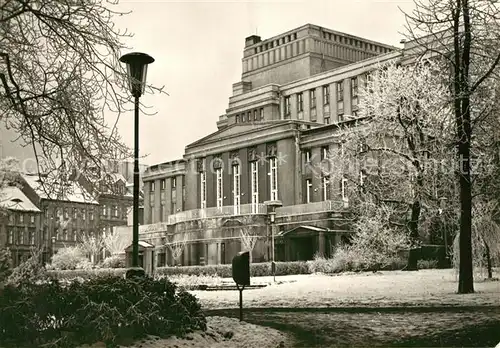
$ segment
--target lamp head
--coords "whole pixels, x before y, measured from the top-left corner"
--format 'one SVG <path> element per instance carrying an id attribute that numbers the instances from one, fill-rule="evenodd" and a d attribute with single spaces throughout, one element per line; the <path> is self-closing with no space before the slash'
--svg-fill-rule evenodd
<path id="1" fill-rule="evenodd" d="M 127 71 L 129 82 L 129 87 L 131 94 L 135 97 L 140 97 L 144 93 L 145 89 L 147 73 L 147 66 L 155 61 L 151 56 L 144 53 L 137 52 L 133 52 L 123 55 L 119 60 L 124 63 L 125 63 L 127 67 Z"/>

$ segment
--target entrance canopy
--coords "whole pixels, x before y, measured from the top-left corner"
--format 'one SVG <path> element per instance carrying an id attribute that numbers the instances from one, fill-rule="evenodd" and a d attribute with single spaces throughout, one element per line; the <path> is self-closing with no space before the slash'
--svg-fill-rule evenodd
<path id="1" fill-rule="evenodd" d="M 320 232 L 327 232 L 328 230 L 329 229 L 314 226 L 306 225 L 300 225 L 302 226 L 298 226 L 286 231 L 283 231 L 277 234 L 278 237 L 303 237 L 315 235 L 319 233 Z"/>
<path id="2" fill-rule="evenodd" d="M 155 247 L 155 246 L 145 241 L 139 241 L 138 243 L 139 247 L 139 251 L 143 251 L 147 249 L 154 249 Z M 124 250 L 127 252 L 131 252 L 133 248 L 133 244 L 131 244 Z"/>

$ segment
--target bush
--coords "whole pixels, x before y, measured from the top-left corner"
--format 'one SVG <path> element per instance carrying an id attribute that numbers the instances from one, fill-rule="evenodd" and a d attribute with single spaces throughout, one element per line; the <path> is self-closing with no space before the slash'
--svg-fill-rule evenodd
<path id="1" fill-rule="evenodd" d="M 418 269 L 433 269 L 438 268 L 439 263 L 438 260 L 419 260 L 418 259 L 417 264 Z"/>
<path id="2" fill-rule="evenodd" d="M 25 284 L 29 284 L 47 280 L 48 276 L 46 270 L 41 261 L 41 256 L 39 251 L 32 250 L 31 257 L 24 262 L 17 266 L 10 275 L 7 280 L 7 284 L 9 284 L 12 286 L 17 286 Z"/>
<path id="3" fill-rule="evenodd" d="M 83 269 L 88 268 L 89 263 L 88 260 L 83 253 L 80 248 L 76 247 L 67 247 L 58 250 L 56 254 L 52 256 L 51 264 L 47 267 L 51 269 L 62 270 L 73 270 L 78 268 Z"/>
<path id="4" fill-rule="evenodd" d="M 101 267 L 104 268 L 125 268 L 126 266 L 124 257 L 117 255 L 112 255 L 114 256 L 107 257 L 102 263 Z"/>
<path id="5" fill-rule="evenodd" d="M 135 280 L 107 276 L 95 278 L 85 282 L 74 282 L 65 287 L 57 279 L 40 284 L 27 284 L 17 287 L 6 285 L 0 296 L 0 340 L 4 347 L 36 347 L 44 345 L 55 347 L 72 347 L 84 344 L 92 344 L 99 341 L 103 342 L 108 346 L 139 339 L 151 335 L 166 337 L 173 335 L 181 336 L 194 330 L 206 330 L 206 320 L 195 297 L 183 291 L 178 291 L 176 285 L 166 280 L 154 280 L 150 278 Z"/>

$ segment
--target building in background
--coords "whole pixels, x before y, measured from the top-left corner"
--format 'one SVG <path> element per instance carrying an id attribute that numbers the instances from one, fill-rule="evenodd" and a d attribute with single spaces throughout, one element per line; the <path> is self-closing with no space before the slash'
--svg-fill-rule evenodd
<path id="1" fill-rule="evenodd" d="M 30 251 L 32 247 L 36 247 L 41 244 L 40 228 L 41 224 L 42 212 L 23 192 L 18 186 L 9 186 L 0 190 L 0 247 L 6 247 L 10 249 L 13 267 L 18 265 L 30 257 Z"/>
<path id="2" fill-rule="evenodd" d="M 150 166 L 144 174 L 144 215 L 145 225 L 141 227 L 141 239 L 157 246 L 156 266 L 179 264 L 187 265 L 229 263 L 234 255 L 243 248 L 242 234 L 258 239 L 251 255 L 254 262 L 269 260 L 271 256 L 271 231 L 268 212 L 264 202 L 270 200 L 280 200 L 284 206 L 276 210 L 276 260 L 311 260 L 316 252 L 329 257 L 332 250 L 349 235 L 349 224 L 345 217 L 347 210 L 346 181 L 339 177 L 329 177 L 317 169 L 331 151 L 340 148 L 336 136 L 340 126 L 351 126 L 358 116 L 358 91 L 370 72 L 382 63 L 400 59 L 403 52 L 392 46 L 308 24 L 265 40 L 255 35 L 246 38 L 243 52 L 241 81 L 234 84 L 228 107 L 217 123 L 218 131 L 186 146 L 183 159 Z M 185 243 L 180 260 L 174 260 L 175 247 Z"/>

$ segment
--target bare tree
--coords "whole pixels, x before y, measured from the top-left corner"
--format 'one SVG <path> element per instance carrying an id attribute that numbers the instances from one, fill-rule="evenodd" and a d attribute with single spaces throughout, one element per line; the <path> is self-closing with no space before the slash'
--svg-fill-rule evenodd
<path id="1" fill-rule="evenodd" d="M 451 73 L 447 81 L 452 94 L 451 105 L 454 116 L 456 157 L 458 161 L 457 180 L 459 185 L 460 215 L 460 261 L 458 293 L 474 293 L 473 274 L 472 235 L 473 161 L 473 135 L 484 119 L 492 116 L 492 109 L 498 94 L 497 88 L 500 57 L 500 49 L 498 45 L 500 37 L 500 27 L 499 23 L 500 11 L 497 1 L 486 0 L 428 0 L 415 2 L 416 8 L 410 15 L 406 13 L 408 36 L 416 45 L 413 53 L 418 56 L 435 55 L 442 57 L 451 69 Z"/>
<path id="2" fill-rule="evenodd" d="M 181 261 L 180 259 L 183 254 L 184 251 L 188 240 L 188 237 L 186 233 L 180 233 L 182 234 L 178 235 L 178 239 L 176 241 L 176 235 L 171 236 L 171 241 L 166 244 L 169 249 L 170 249 L 172 254 L 172 258 L 174 259 L 175 265 L 177 265 L 182 262 Z"/>
<path id="3" fill-rule="evenodd" d="M 81 242 L 78 246 L 85 254 L 90 256 L 90 260 L 92 264 L 95 264 L 96 260 L 96 255 L 97 255 L 102 251 L 103 245 L 103 240 L 100 236 L 88 235 L 84 235 Z"/>
<path id="4" fill-rule="evenodd" d="M 47 175 L 44 179 L 45 186 L 54 180 L 58 181 L 75 172 L 83 174 L 93 182 L 103 178 L 107 169 L 102 162 L 130 157 L 131 153 L 121 140 L 117 132 L 116 124 L 109 126 L 105 120 L 105 114 L 116 113 L 118 118 L 125 110 L 130 98 L 126 88 L 126 77 L 124 68 L 118 60 L 125 46 L 120 40 L 131 35 L 117 29 L 113 21 L 115 17 L 125 15 L 112 9 L 117 1 L 106 0 L 86 1 L 62 0 L 6 0 L 0 6 L 0 120 L 18 133 L 20 144 L 33 147 L 39 172 Z M 149 85 L 148 91 L 162 91 Z M 47 189 L 48 194 L 54 193 Z"/>
<path id="5" fill-rule="evenodd" d="M 113 255 L 119 254 L 124 252 L 125 249 L 128 245 L 128 240 L 119 234 L 115 232 L 114 233 L 110 233 L 104 236 L 103 241 L 103 245 L 105 249 Z"/>
<path id="6" fill-rule="evenodd" d="M 244 250 L 249 251 L 250 259 L 250 263 L 252 263 L 252 252 L 254 248 L 259 237 L 258 232 L 258 231 L 255 227 L 251 226 L 241 226 L 239 229 L 241 246 L 243 251 Z"/>

